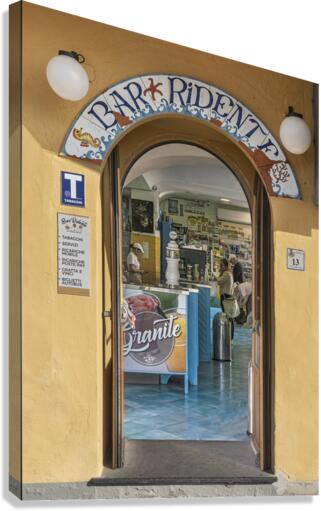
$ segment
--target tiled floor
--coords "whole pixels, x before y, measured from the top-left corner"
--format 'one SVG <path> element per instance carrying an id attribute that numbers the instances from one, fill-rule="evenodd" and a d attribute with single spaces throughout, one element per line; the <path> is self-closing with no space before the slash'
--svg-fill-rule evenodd
<path id="1" fill-rule="evenodd" d="M 213 361 L 206 363 L 201 363 L 199 369 L 199 386 L 190 386 L 189 395 L 183 395 L 183 377 L 173 377 L 167 385 L 147 385 L 125 384 L 125 437 L 129 439 L 225 440 L 246 440 L 248 409 L 248 363 L 250 359 L 251 347 L 251 337 L 250 330 L 242 328 L 236 328 L 232 351 L 232 363 Z"/>

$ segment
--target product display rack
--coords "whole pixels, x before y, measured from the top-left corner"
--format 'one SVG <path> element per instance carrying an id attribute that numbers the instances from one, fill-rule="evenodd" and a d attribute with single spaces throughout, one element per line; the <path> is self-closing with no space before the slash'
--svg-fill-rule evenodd
<path id="1" fill-rule="evenodd" d="M 211 270 L 211 262 L 213 265 L 212 269 L 216 274 L 219 271 L 220 263 L 223 258 L 229 258 L 233 255 L 237 256 L 238 261 L 242 263 L 246 281 L 252 281 L 252 251 L 251 226 L 239 223 L 224 221 L 208 218 L 208 216 L 200 211 L 188 210 L 185 203 L 185 212 L 193 213 L 194 217 L 181 218 L 168 212 L 168 220 L 172 220 L 172 229 L 177 232 L 179 245 L 188 248 L 206 251 L 206 260 Z M 181 278 L 185 276 L 183 271 Z"/>
<path id="2" fill-rule="evenodd" d="M 228 258 L 234 254 L 242 264 L 244 269 L 244 274 L 246 281 L 252 281 L 252 245 L 250 228 L 241 225 L 223 222 L 216 222 L 214 229 L 214 234 L 215 240 L 213 245 L 215 269 L 218 270 L 220 262 L 224 257 Z"/>

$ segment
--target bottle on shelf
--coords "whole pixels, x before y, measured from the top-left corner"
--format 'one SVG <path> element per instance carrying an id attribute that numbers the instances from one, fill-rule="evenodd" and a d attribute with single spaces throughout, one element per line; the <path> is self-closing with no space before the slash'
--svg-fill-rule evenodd
<path id="1" fill-rule="evenodd" d="M 193 274 L 194 280 L 195 282 L 199 282 L 200 279 L 199 264 L 194 264 L 194 276 Z"/>
<path id="2" fill-rule="evenodd" d="M 186 277 L 188 281 L 192 281 L 192 267 L 193 269 L 192 265 L 188 264 L 187 263 L 186 270 Z"/>
<path id="3" fill-rule="evenodd" d="M 206 285 L 209 281 L 209 263 L 206 263 L 205 266 L 204 281 L 204 282 Z"/>

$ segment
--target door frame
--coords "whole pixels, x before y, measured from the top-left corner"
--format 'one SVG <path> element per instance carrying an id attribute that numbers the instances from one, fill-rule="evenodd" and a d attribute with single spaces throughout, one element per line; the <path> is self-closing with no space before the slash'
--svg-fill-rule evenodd
<path id="1" fill-rule="evenodd" d="M 272 223 L 272 214 L 268 196 L 261 180 L 257 180 L 258 186 L 261 186 L 263 191 L 263 206 L 262 210 L 266 213 L 263 222 L 264 228 L 262 233 L 263 237 L 263 258 L 265 253 L 267 254 L 266 266 L 262 268 L 262 278 L 263 284 L 262 288 L 263 296 L 263 307 L 264 309 L 262 331 L 263 337 L 262 345 L 263 361 L 263 372 L 262 376 L 263 382 L 263 403 L 262 408 L 264 436 L 263 443 L 263 452 L 261 456 L 261 470 L 267 470 L 274 471 L 274 391 L 275 387 L 274 380 L 275 373 L 274 368 L 275 356 L 274 333 L 274 255 Z"/>
<path id="2" fill-rule="evenodd" d="M 255 187 L 252 222 L 253 238 L 252 255 L 254 262 L 252 304 L 252 310 L 254 311 L 252 335 L 252 380 L 254 384 L 252 390 L 252 397 L 253 430 L 251 437 L 252 446 L 257 456 L 257 463 L 262 470 L 274 472 L 274 342 L 274 313 L 273 290 L 274 282 L 272 220 L 271 215 L 271 210 L 267 194 L 261 180 L 257 177 Z"/>
<path id="3" fill-rule="evenodd" d="M 103 297 L 103 401 L 103 465 L 110 465 L 114 469 L 123 466 L 123 459 L 124 451 L 122 447 L 124 434 L 123 427 L 123 419 L 124 415 L 122 394 L 124 390 L 124 379 L 121 337 L 121 324 L 119 320 L 121 313 L 122 294 L 121 275 L 121 253 L 122 233 L 119 218 L 121 203 L 121 187 L 119 181 L 119 165 L 118 146 L 112 151 L 103 174 L 101 190 L 102 212 L 102 223 L 103 237 L 102 241 L 103 263 L 102 279 Z M 106 278 L 107 274 L 114 277 L 107 283 Z"/>
<path id="4" fill-rule="evenodd" d="M 273 289 L 274 283 L 272 223 L 270 203 L 263 182 L 257 173 L 255 191 L 252 197 L 236 171 L 219 156 L 200 144 L 177 139 L 164 141 L 150 145 L 137 155 L 130 163 L 121 180 L 120 175 L 118 149 L 118 144 L 113 150 L 108 160 L 108 164 L 103 174 L 102 213 L 106 210 L 105 197 L 106 186 L 110 186 L 111 194 L 111 200 L 108 205 L 110 213 L 111 223 L 103 222 L 103 246 L 106 250 L 105 242 L 111 239 L 110 232 L 113 236 L 111 264 L 107 270 L 115 277 L 111 279 L 111 313 L 112 349 L 112 436 L 110 440 L 112 455 L 111 468 L 121 468 L 124 463 L 124 398 L 124 379 L 121 334 L 120 318 L 122 298 L 122 285 L 121 281 L 122 269 L 121 236 L 121 196 L 125 178 L 136 161 L 155 147 L 172 143 L 181 143 L 198 147 L 206 151 L 222 161 L 237 178 L 247 198 L 253 220 L 254 213 L 253 206 L 253 198 L 256 194 L 259 186 L 263 187 L 267 201 L 265 205 L 269 213 L 269 225 L 265 240 L 269 247 L 267 261 L 269 280 L 264 279 L 264 301 L 265 317 L 263 342 L 261 352 L 264 357 L 262 376 L 262 383 L 260 411 L 263 432 L 260 453 L 260 466 L 262 470 L 274 472 L 274 312 Z M 105 282 L 105 268 L 102 275 Z M 254 248 L 252 242 L 252 258 Z M 255 235 L 252 231 L 252 241 Z"/>

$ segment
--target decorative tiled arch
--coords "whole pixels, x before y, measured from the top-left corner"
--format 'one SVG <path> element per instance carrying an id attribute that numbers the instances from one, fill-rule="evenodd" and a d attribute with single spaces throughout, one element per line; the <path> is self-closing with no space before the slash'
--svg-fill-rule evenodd
<path id="1" fill-rule="evenodd" d="M 238 142 L 253 161 L 265 184 L 270 195 L 300 199 L 300 192 L 295 175 L 280 146 L 268 129 L 257 116 L 233 96 L 218 88 L 202 81 L 184 76 L 161 74 L 148 74 L 123 81 L 109 87 L 88 104 L 69 128 L 59 155 L 99 162 L 105 159 L 118 138 L 130 126 L 150 117 L 171 113 L 197 118 L 214 125 L 226 132 Z"/>

